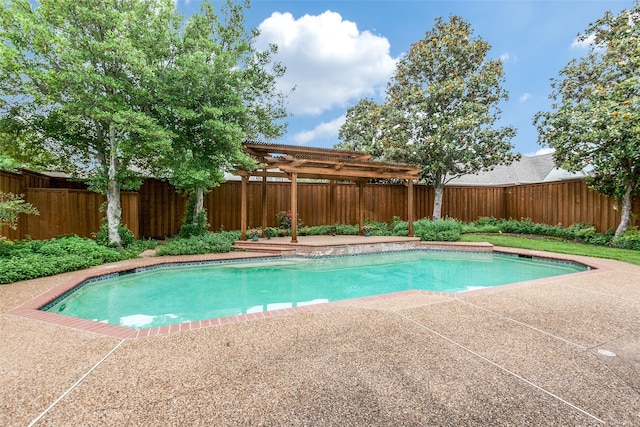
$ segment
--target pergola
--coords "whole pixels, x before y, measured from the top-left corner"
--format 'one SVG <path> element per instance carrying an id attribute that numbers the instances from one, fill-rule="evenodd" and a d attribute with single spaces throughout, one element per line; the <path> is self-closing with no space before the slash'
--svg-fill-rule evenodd
<path id="1" fill-rule="evenodd" d="M 359 204 L 358 211 L 360 235 L 363 235 L 364 211 L 364 184 L 371 179 L 399 179 L 407 181 L 407 218 L 409 226 L 409 235 L 413 237 L 413 180 L 418 179 L 421 169 L 415 166 L 371 161 L 371 155 L 359 152 L 256 142 L 245 142 L 242 149 L 254 158 L 262 167 L 254 171 L 239 170 L 235 173 L 241 176 L 241 239 L 246 241 L 247 217 L 247 186 L 250 176 L 262 176 L 262 228 L 267 224 L 266 198 L 267 177 L 289 178 L 291 185 L 291 198 L 292 228 L 291 243 L 297 243 L 297 180 L 301 178 L 330 180 L 331 202 L 335 206 L 336 181 L 355 181 L 359 186 Z"/>

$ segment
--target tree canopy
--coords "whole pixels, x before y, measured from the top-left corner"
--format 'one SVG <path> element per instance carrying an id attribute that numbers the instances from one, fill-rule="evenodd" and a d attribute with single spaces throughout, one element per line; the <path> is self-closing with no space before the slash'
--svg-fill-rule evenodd
<path id="1" fill-rule="evenodd" d="M 257 33 L 244 30 L 244 10 L 249 3 L 227 1 L 216 14 L 212 4 L 204 3 L 199 14 L 192 15 L 174 42 L 175 46 L 159 80 L 160 90 L 153 109 L 158 120 L 172 132 L 171 154 L 167 157 L 161 174 L 167 176 L 170 182 L 193 197 L 191 218 L 184 218 L 195 226 L 203 211 L 203 192 L 225 180 L 224 172 L 242 165 L 250 168 L 255 162 L 241 150 L 241 143 L 248 138 L 270 138 L 282 135 L 285 126 L 277 121 L 287 115 L 283 105 L 284 96 L 276 90 L 276 79 L 284 73 L 284 68 L 276 63 L 271 65 L 271 55 L 276 49 L 275 45 L 267 52 L 257 52 L 252 45 Z"/>
<path id="2" fill-rule="evenodd" d="M 142 175 L 155 173 L 168 178 L 179 188 L 190 192 L 210 188 L 222 180 L 224 171 L 236 163 L 251 163 L 241 150 L 241 144 L 247 136 L 278 136 L 284 129 L 276 120 L 285 116 L 281 95 L 275 91 L 275 79 L 285 71 L 279 64 L 267 70 L 274 47 L 268 52 L 256 52 L 251 45 L 257 33 L 245 31 L 243 11 L 250 3 L 227 0 L 218 16 L 210 3 L 204 2 L 200 13 L 186 19 L 178 14 L 173 0 L 50 0 L 33 5 L 27 0 L 7 0 L 0 10 L 0 116 L 10 133 L 4 140 L 22 143 L 24 152 L 52 153 L 61 169 L 89 180 L 93 189 L 107 195 L 106 217 L 110 244 L 120 244 L 120 190 L 139 188 Z"/>
<path id="3" fill-rule="evenodd" d="M 500 115 L 499 102 L 507 98 L 507 93 L 501 86 L 504 80 L 501 60 L 486 60 L 490 45 L 478 37 L 474 37 L 470 24 L 457 16 L 452 16 L 448 22 L 438 17 L 433 28 L 425 34 L 425 38 L 412 45 L 407 55 L 400 60 L 392 80 L 387 87 L 385 102 L 379 105 L 369 100 L 362 101 L 348 112 L 346 122 L 340 132 L 341 148 L 356 148 L 382 156 L 384 160 L 414 164 L 423 167 L 422 180 L 436 188 L 433 219 L 440 219 L 444 184 L 455 177 L 491 169 L 498 164 L 508 164 L 519 156 L 511 152 L 513 146 L 509 140 L 516 134 L 512 127 L 495 127 Z"/>
<path id="4" fill-rule="evenodd" d="M 572 60 L 559 72 L 560 76 L 552 81 L 552 111 L 538 113 L 534 120 L 539 132 L 539 143 L 548 145 L 555 150 L 554 155 L 557 164 L 570 171 L 591 169 L 592 177 L 589 182 L 599 192 L 622 200 L 621 220 L 616 232 L 617 236 L 623 234 L 629 223 L 633 197 L 640 191 L 640 3 L 636 2 L 632 9 L 623 11 L 615 17 L 610 11 L 588 27 L 585 32 L 577 38 L 581 41 L 591 40 L 590 52 L 587 56 Z"/>
<path id="5" fill-rule="evenodd" d="M 120 189 L 135 188 L 140 184 L 139 172 L 150 169 L 170 145 L 170 133 L 148 115 L 148 106 L 153 98 L 154 84 L 164 60 L 171 32 L 175 30 L 174 6 L 171 0 L 129 1 L 54 0 L 43 2 L 34 7 L 26 0 L 9 0 L 0 15 L 1 60 L 0 65 L 2 98 L 8 108 L 6 117 L 30 131 L 30 143 L 55 154 L 65 170 L 78 173 L 78 169 L 89 179 L 94 189 L 107 194 L 107 218 L 110 242 L 120 245 Z"/>
<path id="6" fill-rule="evenodd" d="M 339 137 L 342 142 L 336 146 L 342 149 L 365 152 L 375 158 L 382 159 L 385 157 L 381 139 L 382 133 L 380 126 L 380 122 L 383 114 L 382 110 L 384 106 L 377 103 L 371 99 L 362 99 L 354 106 L 347 110 L 345 123 L 341 127 L 339 131 Z"/>

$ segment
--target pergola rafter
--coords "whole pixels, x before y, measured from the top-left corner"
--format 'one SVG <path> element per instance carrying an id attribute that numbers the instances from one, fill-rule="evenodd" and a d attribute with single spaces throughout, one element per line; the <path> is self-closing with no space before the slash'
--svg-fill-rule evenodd
<path id="1" fill-rule="evenodd" d="M 359 191 L 359 222 L 360 234 L 363 234 L 364 212 L 363 185 L 371 179 L 399 179 L 407 181 L 408 194 L 407 199 L 407 215 L 409 226 L 409 235 L 413 236 L 413 180 L 418 179 L 421 169 L 415 166 L 371 161 L 371 155 L 361 152 L 254 142 L 245 142 L 242 149 L 262 165 L 261 169 L 250 172 L 243 169 L 235 172 L 242 177 L 242 202 L 241 225 L 242 240 L 246 240 L 247 216 L 246 208 L 247 184 L 250 176 L 261 176 L 263 188 L 262 195 L 263 217 L 262 226 L 266 227 L 266 191 L 267 177 L 284 177 L 289 179 L 291 183 L 292 243 L 297 243 L 297 178 L 320 179 L 329 180 L 332 184 L 336 181 L 353 181 L 358 183 Z M 335 198 L 335 191 L 332 191 L 331 198 Z M 335 206 L 335 199 L 331 202 Z"/>

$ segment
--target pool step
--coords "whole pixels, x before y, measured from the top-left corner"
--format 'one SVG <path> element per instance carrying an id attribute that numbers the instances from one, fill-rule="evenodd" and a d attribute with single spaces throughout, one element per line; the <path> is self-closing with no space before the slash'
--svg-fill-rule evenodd
<path id="1" fill-rule="evenodd" d="M 233 246 L 231 250 L 237 251 L 260 252 L 266 252 L 270 253 L 279 254 L 283 256 L 296 255 L 296 250 L 297 249 L 281 245 L 271 245 L 265 242 L 243 241 L 236 241 Z"/>
<path id="2" fill-rule="evenodd" d="M 260 239 L 256 241 L 249 240 L 245 241 L 236 241 L 233 246 L 233 250 L 270 253 L 274 255 L 278 254 L 284 256 L 293 255 L 310 256 L 349 255 L 361 253 L 380 252 L 395 250 L 401 250 L 414 249 L 420 242 L 418 238 L 413 238 L 393 236 L 373 236 L 369 237 L 359 236 L 300 236 L 297 243 L 292 243 L 290 237 L 280 237 L 269 239 Z"/>

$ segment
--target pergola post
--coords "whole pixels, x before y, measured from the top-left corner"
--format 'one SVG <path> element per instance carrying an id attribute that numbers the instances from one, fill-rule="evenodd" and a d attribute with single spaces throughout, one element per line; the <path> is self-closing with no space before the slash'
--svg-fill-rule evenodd
<path id="1" fill-rule="evenodd" d="M 241 232 L 241 240 L 245 241 L 247 240 L 247 236 L 246 232 L 247 228 L 247 185 L 249 178 L 247 174 L 241 176 L 241 226 L 240 224 Z"/>
<path id="2" fill-rule="evenodd" d="M 358 181 L 359 197 L 358 210 L 359 232 L 360 237 L 363 235 L 364 215 L 364 181 Z"/>
<path id="3" fill-rule="evenodd" d="M 293 172 L 291 175 L 291 243 L 298 243 L 297 236 L 297 220 L 298 216 L 297 207 L 297 173 Z"/>
<path id="4" fill-rule="evenodd" d="M 263 231 L 267 226 L 267 178 L 266 169 L 263 169 L 262 182 L 261 191 L 262 189 L 261 196 L 262 216 L 261 227 Z"/>
<path id="5" fill-rule="evenodd" d="M 414 237 L 414 224 L 413 226 L 414 218 L 414 203 L 413 196 L 414 198 L 413 184 L 413 180 L 408 178 L 407 183 L 407 205 L 408 237 Z"/>
<path id="6" fill-rule="evenodd" d="M 337 222 L 337 185 L 336 180 L 330 180 L 329 199 L 329 225 L 332 226 Z"/>

